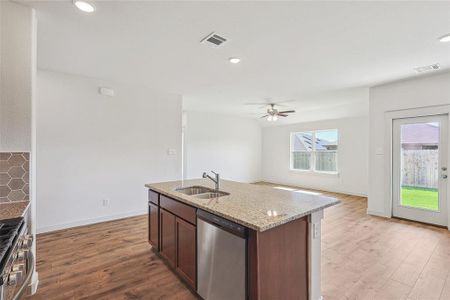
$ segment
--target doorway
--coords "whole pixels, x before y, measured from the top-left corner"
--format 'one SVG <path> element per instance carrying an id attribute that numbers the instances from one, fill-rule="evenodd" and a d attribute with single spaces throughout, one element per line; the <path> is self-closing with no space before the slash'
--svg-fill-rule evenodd
<path id="1" fill-rule="evenodd" d="M 392 161 L 393 167 L 393 216 L 436 225 L 448 226 L 447 178 L 448 138 L 448 115 L 434 115 L 432 116 L 393 119 L 393 157 Z"/>

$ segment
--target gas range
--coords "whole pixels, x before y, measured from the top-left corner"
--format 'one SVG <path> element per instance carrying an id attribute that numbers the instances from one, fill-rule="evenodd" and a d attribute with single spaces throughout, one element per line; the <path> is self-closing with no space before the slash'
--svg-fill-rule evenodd
<path id="1" fill-rule="evenodd" d="M 9 219 L 0 221 L 0 300 L 18 300 L 25 291 L 31 276 L 34 266 L 34 261 L 31 252 L 32 236 L 28 235 L 28 231 L 25 219 L 21 217 L 19 218 Z"/>

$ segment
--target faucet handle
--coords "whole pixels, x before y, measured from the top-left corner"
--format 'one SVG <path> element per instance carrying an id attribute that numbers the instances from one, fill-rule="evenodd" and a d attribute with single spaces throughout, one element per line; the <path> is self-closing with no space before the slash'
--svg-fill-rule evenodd
<path id="1" fill-rule="evenodd" d="M 212 173 L 216 175 L 219 174 L 211 170 Z"/>

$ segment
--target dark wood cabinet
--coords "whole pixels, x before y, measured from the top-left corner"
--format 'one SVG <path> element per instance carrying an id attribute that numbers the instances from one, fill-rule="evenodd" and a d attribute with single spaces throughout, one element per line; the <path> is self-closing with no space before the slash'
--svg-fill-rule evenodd
<path id="1" fill-rule="evenodd" d="M 176 269 L 180 275 L 184 277 L 187 282 L 194 288 L 196 287 L 196 226 L 193 225 L 179 218 L 176 218 Z"/>
<path id="2" fill-rule="evenodd" d="M 197 278 L 196 247 L 196 208 L 150 190 L 149 191 L 149 231 L 148 235 L 149 241 L 155 251 L 160 254 L 184 281 L 194 290 L 196 289 Z"/>
<path id="3" fill-rule="evenodd" d="M 160 204 L 159 202 L 160 196 L 159 194 L 151 190 L 150 189 L 148 193 L 149 201 L 149 202 L 153 202 L 152 203 L 159 206 Z"/>
<path id="4" fill-rule="evenodd" d="M 265 300 L 278 299 L 293 299 L 304 300 L 308 299 L 308 286 L 309 282 L 308 275 L 308 217 L 304 217 L 262 232 L 258 232 L 254 230 L 249 230 L 248 247 L 248 262 L 249 290 L 249 299 Z"/>
<path id="5" fill-rule="evenodd" d="M 166 210 L 171 212 L 177 216 L 195 225 L 196 223 L 196 208 L 167 197 L 161 194 L 160 199 L 160 207 L 165 209 Z"/>
<path id="6" fill-rule="evenodd" d="M 304 217 L 264 231 L 259 231 L 248 229 L 246 274 L 247 278 L 247 299 L 252 300 L 281 299 L 308 299 L 310 282 L 308 270 L 309 258 L 308 248 L 309 238 L 309 228 L 308 217 Z M 149 195 L 149 241 L 153 248 L 174 271 L 192 290 L 196 291 L 198 282 L 197 275 L 197 209 L 187 204 L 150 190 Z"/>
<path id="7" fill-rule="evenodd" d="M 149 242 L 152 246 L 154 249 L 159 250 L 159 207 L 156 205 L 150 202 L 149 205 L 149 213 L 148 217 L 149 217 L 148 223 L 149 225 L 148 234 Z"/>
<path id="8" fill-rule="evenodd" d="M 160 254 L 166 258 L 170 265 L 175 266 L 176 260 L 176 240 L 175 221 L 176 217 L 171 213 L 161 208 L 160 211 Z"/>

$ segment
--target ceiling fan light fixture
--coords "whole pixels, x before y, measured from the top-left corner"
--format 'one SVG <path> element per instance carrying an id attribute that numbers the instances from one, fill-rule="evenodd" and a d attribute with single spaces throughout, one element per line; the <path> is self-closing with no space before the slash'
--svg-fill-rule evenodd
<path id="1" fill-rule="evenodd" d="M 439 37 L 439 41 L 443 43 L 445 43 L 450 42 L 450 33 L 448 34 L 447 34 L 443 36 Z"/>
<path id="2" fill-rule="evenodd" d="M 280 111 L 279 109 L 275 108 L 276 103 L 269 103 L 267 109 L 267 113 L 259 118 L 266 118 L 268 122 L 276 121 L 281 117 L 288 117 L 290 113 L 295 113 L 295 110 L 290 110 Z M 253 104 L 257 104 L 259 105 L 261 103 L 251 103 Z"/>

